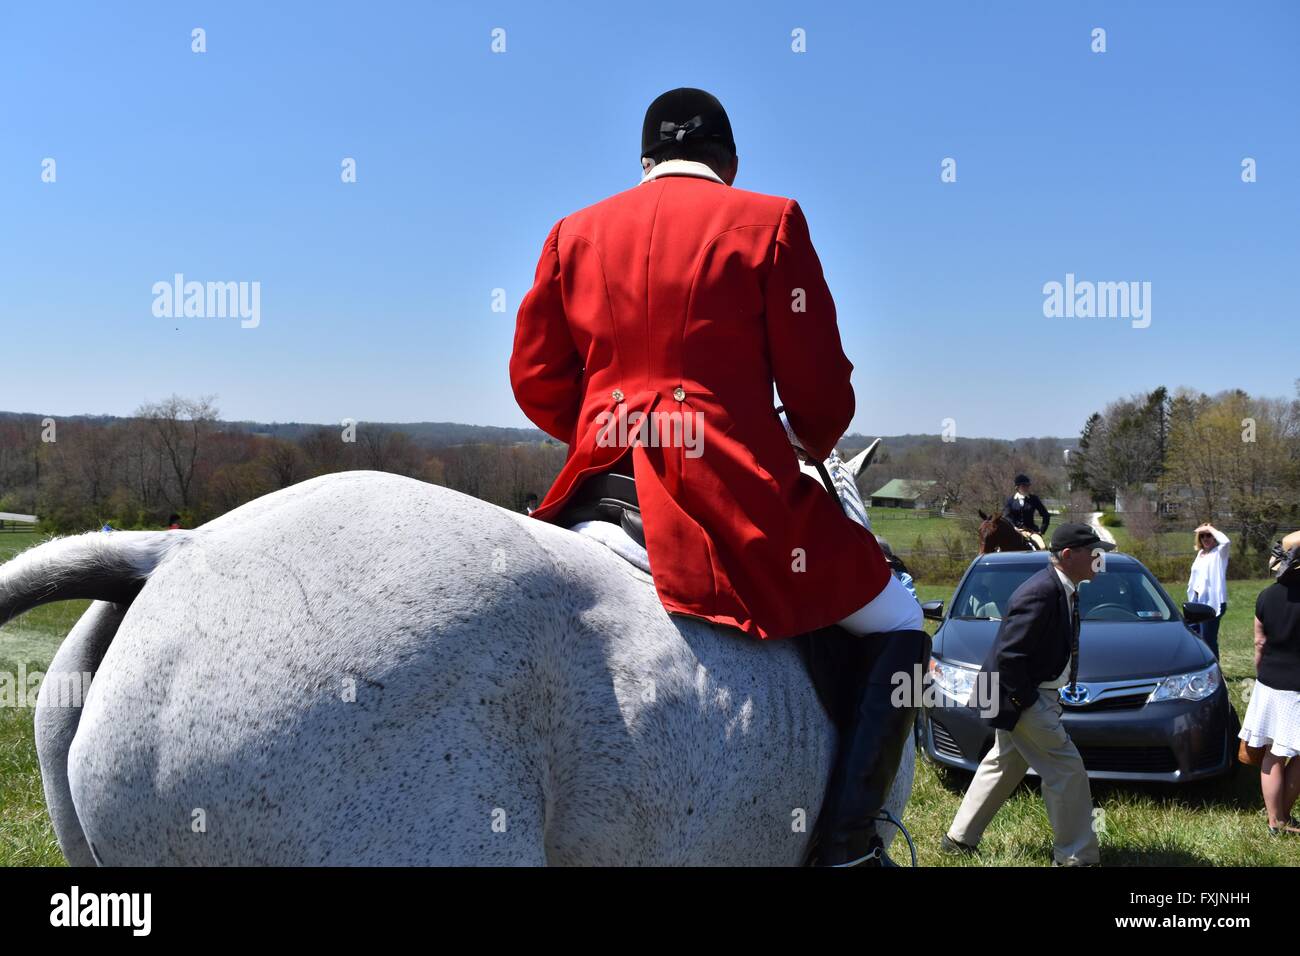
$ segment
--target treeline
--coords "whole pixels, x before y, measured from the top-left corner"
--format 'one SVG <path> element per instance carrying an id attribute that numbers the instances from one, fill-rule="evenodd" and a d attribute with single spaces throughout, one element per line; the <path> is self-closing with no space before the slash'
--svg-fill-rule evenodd
<path id="1" fill-rule="evenodd" d="M 10 415 L 0 421 L 0 511 L 37 514 L 43 531 L 68 532 L 109 525 L 124 529 L 161 527 L 171 513 L 179 514 L 185 527 L 196 526 L 257 497 L 322 474 L 357 469 L 382 470 L 450 487 L 510 509 L 521 509 L 528 493 L 544 494 L 564 461 L 565 447 L 552 441 L 475 443 L 430 448 L 396 426 L 360 423 L 347 427 L 298 427 L 293 439 L 251 432 L 245 423 L 222 423 L 212 400 L 175 397 L 140 407 L 132 418 L 62 420 Z"/>
<path id="2" fill-rule="evenodd" d="M 65 532 L 110 525 L 120 528 L 160 527 L 174 511 L 186 526 L 198 525 L 257 497 L 322 474 L 355 469 L 381 470 L 443 485 L 517 511 L 530 493 L 544 495 L 563 463 L 566 448 L 532 429 L 489 429 L 450 423 L 321 425 L 270 425 L 221 421 L 213 400 L 176 397 L 140 407 L 132 418 L 80 417 L 59 420 L 0 412 L 0 511 L 38 514 L 44 530 Z M 1119 509 L 1127 547 L 1145 560 L 1185 559 L 1190 548 L 1179 535 L 1208 519 L 1234 535 L 1236 570 L 1244 548 L 1254 552 L 1253 570 L 1262 567 L 1264 554 L 1279 534 L 1300 526 L 1300 382 L 1295 399 L 1255 398 L 1239 390 L 1212 395 L 1162 388 L 1111 403 L 1088 419 L 1078 439 L 945 439 L 938 435 L 889 438 L 860 483 L 865 496 L 894 478 L 935 482 L 925 501 L 972 521 L 978 510 L 1000 511 L 1018 471 L 1030 474 L 1037 494 L 1067 514 Z M 865 447 L 868 439 L 850 434 L 839 445 L 846 455 Z"/>
<path id="3" fill-rule="evenodd" d="M 404 425 L 358 423 L 354 427 L 221 421 L 213 400 L 177 397 L 141 406 L 131 418 L 81 416 L 48 420 L 34 415 L 0 414 L 0 511 L 38 514 L 44 530 L 65 532 L 108 525 L 122 529 L 160 527 L 174 511 L 186 526 L 195 526 L 257 497 L 322 474 L 355 469 L 381 470 L 443 485 L 511 509 L 521 509 L 528 494 L 544 495 L 564 461 L 565 447 L 533 429 L 499 429 L 443 423 Z M 936 498 L 951 510 L 965 512 L 1000 508 L 1016 471 L 1029 470 L 1039 493 L 1048 496 L 1064 491 L 1063 449 L 1071 442 L 1054 438 L 1010 441 L 909 435 L 888 439 L 861 483 L 865 495 L 893 478 L 937 480 Z M 850 434 L 840 446 L 849 455 L 867 444 L 867 438 Z"/>

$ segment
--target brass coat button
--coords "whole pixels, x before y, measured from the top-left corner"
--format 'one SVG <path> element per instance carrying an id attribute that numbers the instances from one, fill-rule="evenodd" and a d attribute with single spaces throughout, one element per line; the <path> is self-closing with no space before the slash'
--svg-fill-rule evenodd
<path id="1" fill-rule="evenodd" d="M 615 389 L 612 393 L 612 399 L 616 402 L 622 402 L 624 399 L 624 393 L 619 389 Z"/>
<path id="2" fill-rule="evenodd" d="M 685 390 L 679 386 L 673 391 L 673 396 L 676 401 L 683 401 L 686 396 Z"/>

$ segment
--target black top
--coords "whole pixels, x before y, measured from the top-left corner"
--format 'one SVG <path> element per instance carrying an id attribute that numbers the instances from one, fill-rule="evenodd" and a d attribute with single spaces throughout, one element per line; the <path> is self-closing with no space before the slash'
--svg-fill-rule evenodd
<path id="1" fill-rule="evenodd" d="M 1261 683 L 1272 689 L 1300 692 L 1300 584 L 1287 587 L 1279 583 L 1274 583 L 1259 593 L 1255 614 L 1263 626 L 1266 642 L 1262 650 L 1257 676 Z"/>
<path id="2" fill-rule="evenodd" d="M 1008 498 L 1004 507 L 1004 514 L 1017 529 L 1028 530 L 1040 533 L 1045 533 L 1050 523 L 1049 513 L 1037 495 L 1029 493 L 1022 502 L 1018 501 L 1014 495 Z M 1036 526 L 1034 519 L 1035 512 L 1041 515 L 1043 522 L 1041 527 Z"/>
<path id="3" fill-rule="evenodd" d="M 1032 706 L 1039 697 L 1039 684 L 1058 678 L 1070 663 L 1073 639 L 1071 617 L 1067 594 L 1053 565 L 1049 566 L 1029 577 L 1010 597 L 1006 613 L 999 627 L 996 639 L 981 669 L 984 675 L 998 673 L 998 712 L 988 722 L 996 728 L 1012 729 L 1018 721 L 1020 712 Z"/>

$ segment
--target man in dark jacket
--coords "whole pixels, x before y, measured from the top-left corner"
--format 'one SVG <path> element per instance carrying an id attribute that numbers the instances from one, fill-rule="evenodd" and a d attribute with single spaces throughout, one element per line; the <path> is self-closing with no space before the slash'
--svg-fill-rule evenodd
<path id="1" fill-rule="evenodd" d="M 1050 525 L 1050 515 L 1039 497 L 1030 490 L 1030 478 L 1022 473 L 1015 476 L 1016 492 L 1006 500 L 1004 507 L 1004 516 L 1010 520 L 1015 528 L 1031 539 L 1040 551 L 1045 547 L 1043 536 Z M 1041 527 L 1035 522 L 1035 513 L 1042 517 Z"/>
<path id="2" fill-rule="evenodd" d="M 1112 549 L 1088 525 L 1070 523 L 1059 527 L 1052 539 L 1050 566 L 1028 578 L 1012 595 L 995 641 L 978 678 L 996 688 L 997 704 L 989 721 L 996 729 L 995 743 L 981 763 L 941 847 L 948 852 L 972 852 L 992 818 L 1032 766 L 1042 779 L 1042 791 L 1054 835 L 1054 862 L 1059 865 L 1094 865 L 1099 862 L 1098 842 L 1092 826 L 1092 806 L 1088 777 L 1079 753 L 1062 725 L 1059 688 L 1076 682 L 1078 667 L 1078 584 L 1091 580 L 1100 568 L 1099 551 Z"/>

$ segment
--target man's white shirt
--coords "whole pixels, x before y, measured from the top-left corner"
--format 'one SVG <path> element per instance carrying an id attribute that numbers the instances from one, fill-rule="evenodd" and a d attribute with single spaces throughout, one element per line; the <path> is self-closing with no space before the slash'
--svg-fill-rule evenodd
<path id="1" fill-rule="evenodd" d="M 1077 587 L 1056 565 L 1052 566 L 1067 594 L 1067 604 L 1070 615 L 1069 621 L 1073 621 L 1074 603 L 1077 599 Z M 1069 660 L 1059 677 L 1051 681 L 1044 682 L 1039 685 L 1040 689 L 1058 689 L 1065 686 L 1069 680 Z"/>

